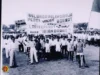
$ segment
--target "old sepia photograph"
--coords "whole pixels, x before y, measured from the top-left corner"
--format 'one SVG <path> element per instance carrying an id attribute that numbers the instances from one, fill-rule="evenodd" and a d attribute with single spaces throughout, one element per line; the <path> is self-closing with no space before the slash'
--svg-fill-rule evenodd
<path id="1" fill-rule="evenodd" d="M 1 17 L 1 75 L 99 75 L 100 67 L 99 50 L 100 52 L 100 0 L 2 0 Z"/>

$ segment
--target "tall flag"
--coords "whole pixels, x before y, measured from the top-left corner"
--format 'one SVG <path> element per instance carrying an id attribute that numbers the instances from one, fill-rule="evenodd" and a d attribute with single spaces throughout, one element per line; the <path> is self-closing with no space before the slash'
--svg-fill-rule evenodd
<path id="1" fill-rule="evenodd" d="M 92 11 L 99 12 L 100 14 L 100 0 L 94 0 L 93 3 L 92 7 Z"/>
<path id="2" fill-rule="evenodd" d="M 89 23 L 89 28 L 95 28 L 93 29 L 97 28 L 95 29 L 100 29 L 100 0 L 93 0 L 92 9 L 91 10 Z"/>

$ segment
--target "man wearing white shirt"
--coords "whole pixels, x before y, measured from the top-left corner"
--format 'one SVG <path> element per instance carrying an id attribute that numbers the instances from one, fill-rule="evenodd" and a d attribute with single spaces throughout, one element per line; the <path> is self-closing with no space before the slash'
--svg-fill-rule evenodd
<path id="1" fill-rule="evenodd" d="M 50 52 L 51 54 L 50 55 L 51 59 L 55 59 L 55 53 L 56 43 L 54 39 L 54 37 L 52 37 L 52 40 L 50 42 Z"/>
<path id="2" fill-rule="evenodd" d="M 68 59 L 73 61 L 74 48 L 73 44 L 73 40 L 69 40 L 68 38 L 67 48 L 68 52 Z"/>
<path id="3" fill-rule="evenodd" d="M 56 44 L 56 51 L 57 59 L 60 58 L 61 58 L 61 43 L 58 37 Z"/>
<path id="4" fill-rule="evenodd" d="M 27 36 L 23 36 L 22 38 L 23 48 L 25 53 L 27 50 L 27 43 L 26 39 L 27 41 Z"/>
<path id="5" fill-rule="evenodd" d="M 33 55 L 34 57 L 34 58 L 37 64 L 38 60 L 37 51 L 35 47 L 35 41 L 30 40 L 29 42 L 30 52 L 30 63 L 33 64 Z"/>
<path id="6" fill-rule="evenodd" d="M 17 37 L 15 41 L 16 42 L 17 50 L 19 50 L 19 46 L 20 42 L 19 44 L 19 38 Z"/>
<path id="7" fill-rule="evenodd" d="M 67 46 L 66 41 L 64 36 L 62 40 L 61 38 L 61 50 L 63 55 L 66 55 L 67 48 L 66 50 L 67 47 L 65 46 Z"/>
<path id="8" fill-rule="evenodd" d="M 97 34 L 97 45 L 100 46 L 100 34 Z"/>
<path id="9" fill-rule="evenodd" d="M 9 56 L 9 44 L 8 46 L 9 42 L 11 42 L 9 38 L 7 39 L 5 39 L 5 45 L 6 57 L 7 59 Z"/>
<path id="10" fill-rule="evenodd" d="M 45 40 L 42 38 L 40 38 L 40 41 L 42 53 L 42 56 L 45 60 L 45 55 L 46 57 L 45 52 Z"/>
<path id="11" fill-rule="evenodd" d="M 45 45 L 46 57 L 49 62 L 50 59 L 50 43 L 48 39 L 47 38 Z"/>
<path id="12" fill-rule="evenodd" d="M 76 59 L 76 55 L 77 47 L 78 42 L 77 37 L 74 37 L 73 43 L 74 49 L 74 55 L 72 56 L 75 56 Z"/>
<path id="13" fill-rule="evenodd" d="M 17 67 L 16 58 L 15 57 L 16 49 L 15 38 L 12 38 L 8 45 L 9 45 L 9 50 L 10 48 L 9 52 L 10 56 L 10 68 L 12 68 Z"/>
<path id="14" fill-rule="evenodd" d="M 91 35 L 89 33 L 88 38 L 88 42 L 89 46 L 91 44 L 90 40 L 91 42 Z"/>
<path id="15" fill-rule="evenodd" d="M 5 38 L 3 39 L 2 37 L 2 49 L 3 51 L 6 55 L 6 59 L 5 59 L 8 64 L 9 62 L 9 50 L 10 50 L 9 46 L 9 42 L 12 42 L 8 40 L 10 39 L 9 38 Z M 5 49 L 5 53 L 4 51 Z"/>
<path id="16" fill-rule="evenodd" d="M 71 39 L 72 37 L 71 33 L 68 33 L 68 37 L 66 38 Z"/>
<path id="17" fill-rule="evenodd" d="M 96 33 L 94 37 L 95 44 L 97 47 L 98 43 L 98 35 Z"/>
<path id="18" fill-rule="evenodd" d="M 21 37 L 18 38 L 20 44 L 19 45 L 19 52 L 23 52 L 24 51 L 23 42 L 23 38 Z"/>

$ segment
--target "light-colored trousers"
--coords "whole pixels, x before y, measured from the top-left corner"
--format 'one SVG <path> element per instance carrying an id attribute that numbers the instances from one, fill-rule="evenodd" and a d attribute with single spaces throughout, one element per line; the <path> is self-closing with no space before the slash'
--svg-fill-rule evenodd
<path id="1" fill-rule="evenodd" d="M 5 48 L 6 54 L 6 58 L 10 57 L 9 56 L 9 49 Z"/>
<path id="2" fill-rule="evenodd" d="M 83 55 L 80 55 L 81 59 L 81 65 L 82 67 L 84 63 L 83 62 Z"/>
<path id="3" fill-rule="evenodd" d="M 10 50 L 10 64 L 8 65 L 13 66 L 13 61 L 15 52 L 14 54 L 14 50 Z"/>
<path id="4" fill-rule="evenodd" d="M 34 57 L 36 62 L 38 62 L 38 58 L 36 49 L 34 48 L 30 48 L 30 62 L 33 63 L 33 55 Z"/>
<path id="5" fill-rule="evenodd" d="M 24 52 L 27 52 L 27 46 L 24 46 Z"/>

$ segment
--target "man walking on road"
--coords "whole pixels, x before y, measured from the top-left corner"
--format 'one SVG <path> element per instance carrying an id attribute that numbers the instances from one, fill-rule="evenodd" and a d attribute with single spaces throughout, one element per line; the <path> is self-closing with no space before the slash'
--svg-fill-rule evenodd
<path id="1" fill-rule="evenodd" d="M 37 64 L 38 60 L 37 51 L 35 47 L 35 42 L 31 40 L 29 41 L 30 51 L 30 61 L 32 65 L 33 63 L 33 55 L 34 57 L 34 58 Z"/>
<path id="2" fill-rule="evenodd" d="M 15 57 L 16 49 L 15 38 L 11 38 L 11 42 L 9 42 L 10 51 L 9 49 L 10 57 L 10 68 L 12 68 L 17 67 L 16 58 Z"/>

